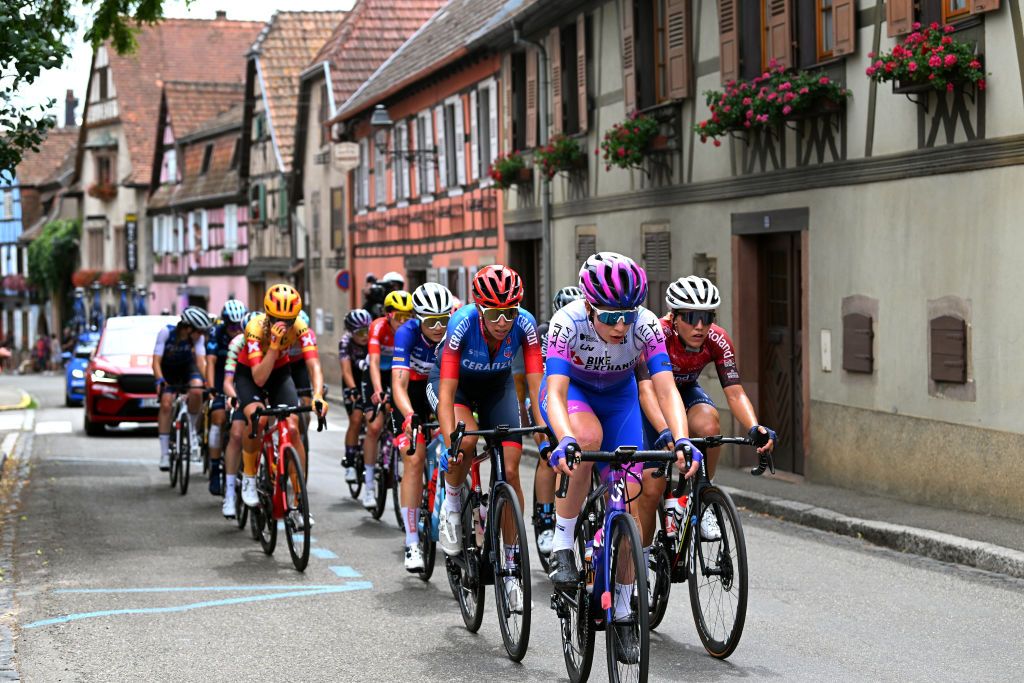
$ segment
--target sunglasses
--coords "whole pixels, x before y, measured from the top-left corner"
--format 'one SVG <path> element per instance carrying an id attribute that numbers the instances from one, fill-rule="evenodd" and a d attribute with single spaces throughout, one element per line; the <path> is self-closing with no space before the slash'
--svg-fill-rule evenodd
<path id="1" fill-rule="evenodd" d="M 451 317 L 450 313 L 441 315 L 431 316 L 417 316 L 421 322 L 421 325 L 429 329 L 437 329 L 446 327 Z"/>
<path id="2" fill-rule="evenodd" d="M 509 307 L 501 307 L 488 308 L 479 306 L 481 313 L 485 321 L 491 323 L 498 323 L 503 319 L 507 322 L 511 323 L 519 316 L 519 306 Z"/>
<path id="3" fill-rule="evenodd" d="M 676 313 L 687 325 L 694 326 L 701 322 L 705 327 L 710 325 L 715 319 L 716 315 L 715 311 L 698 311 L 690 310 Z"/>
<path id="4" fill-rule="evenodd" d="M 632 325 L 638 319 L 638 309 L 605 310 L 591 306 L 597 320 L 606 325 L 613 326 L 621 322 L 627 325 Z"/>
<path id="5" fill-rule="evenodd" d="M 389 312 L 391 319 L 399 322 L 403 322 L 407 321 L 411 319 L 413 315 L 411 312 L 403 311 L 396 311 L 398 310 Z"/>
<path id="6" fill-rule="evenodd" d="M 364 327 L 354 330 L 352 333 L 353 336 L 366 336 L 370 333 L 368 327 Z"/>

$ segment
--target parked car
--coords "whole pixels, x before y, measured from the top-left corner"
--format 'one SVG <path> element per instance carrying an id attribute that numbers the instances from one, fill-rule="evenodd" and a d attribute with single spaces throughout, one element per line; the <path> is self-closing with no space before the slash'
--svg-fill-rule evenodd
<path id="1" fill-rule="evenodd" d="M 64 354 L 68 356 L 65 363 L 65 376 L 66 380 L 65 401 L 66 406 L 81 406 L 85 398 L 86 372 L 89 361 L 98 344 L 101 335 L 96 332 L 86 332 L 80 334 L 72 352 Z"/>
<path id="2" fill-rule="evenodd" d="M 168 325 L 175 325 L 179 319 L 175 316 L 130 316 L 107 318 L 98 345 L 86 369 L 85 408 L 84 427 L 87 434 L 92 436 L 103 435 L 106 426 L 116 426 L 122 422 L 134 422 L 153 423 L 157 421 L 159 404 L 152 367 L 152 356 L 158 332 Z"/>

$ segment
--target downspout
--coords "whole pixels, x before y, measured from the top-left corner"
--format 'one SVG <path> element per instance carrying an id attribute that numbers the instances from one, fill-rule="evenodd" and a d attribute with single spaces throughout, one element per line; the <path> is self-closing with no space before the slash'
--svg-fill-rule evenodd
<path id="1" fill-rule="evenodd" d="M 539 316 L 546 320 L 550 318 L 550 312 L 552 286 L 551 225 L 551 190 L 550 179 L 544 175 L 542 179 L 542 261 L 541 276 L 542 284 Z M 539 51 L 539 119 L 538 144 L 542 147 L 548 143 L 549 110 L 549 83 L 548 60 L 546 49 L 541 42 L 523 39 L 518 25 L 513 24 L 513 39 L 515 44 L 532 46 Z"/>

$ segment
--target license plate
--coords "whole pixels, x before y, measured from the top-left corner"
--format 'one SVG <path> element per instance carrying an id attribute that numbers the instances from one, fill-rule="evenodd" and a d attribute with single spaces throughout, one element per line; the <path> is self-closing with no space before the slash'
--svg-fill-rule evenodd
<path id="1" fill-rule="evenodd" d="M 159 408 L 159 398 L 145 398 L 140 400 L 140 408 Z"/>

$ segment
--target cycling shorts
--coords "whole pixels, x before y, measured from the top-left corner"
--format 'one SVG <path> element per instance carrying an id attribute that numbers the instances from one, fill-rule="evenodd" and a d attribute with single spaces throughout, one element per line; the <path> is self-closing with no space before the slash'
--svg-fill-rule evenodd
<path id="1" fill-rule="evenodd" d="M 286 405 L 291 406 L 299 406 L 299 398 L 290 369 L 286 366 L 278 367 L 273 370 L 262 388 L 255 383 L 250 367 L 239 365 L 236 371 L 235 384 L 236 393 L 239 399 L 241 413 L 249 404 L 258 403 L 270 406 Z"/>
<path id="2" fill-rule="evenodd" d="M 363 376 L 360 385 L 360 394 L 359 399 L 364 409 L 367 410 L 372 406 L 371 398 L 374 392 L 372 382 L 368 370 Z M 391 388 L 391 370 L 381 370 L 381 389 L 386 392 Z"/>
<path id="3" fill-rule="evenodd" d="M 688 413 L 693 406 L 700 404 L 705 404 L 717 409 L 716 405 L 703 389 L 697 382 L 691 382 L 679 387 L 679 392 L 683 401 L 685 411 Z M 643 419 L 644 439 L 644 448 L 651 449 L 658 438 L 658 434 L 644 415 Z M 649 468 L 655 468 L 660 465 L 657 463 L 649 463 L 644 467 Z"/>
<path id="4" fill-rule="evenodd" d="M 422 423 L 428 423 L 433 413 L 427 394 L 428 380 L 409 380 L 407 392 L 413 409 L 413 413 L 419 417 Z M 395 411 L 397 417 L 397 421 L 400 425 L 404 421 L 405 417 L 398 409 L 396 404 Z"/>
<path id="5" fill-rule="evenodd" d="M 297 392 L 300 397 L 312 397 L 312 391 L 311 380 L 305 360 L 300 360 L 289 363 L 292 376 Z"/>
<path id="6" fill-rule="evenodd" d="M 176 386 L 181 387 L 189 385 L 192 380 L 197 380 L 202 381 L 202 377 L 194 360 L 187 364 L 172 364 L 164 362 L 161 363 L 161 371 L 166 382 L 163 386 L 161 393 L 174 393 L 171 388 Z"/>
<path id="7" fill-rule="evenodd" d="M 464 406 L 478 414 L 478 424 L 480 429 L 490 429 L 502 424 L 515 428 L 522 427 L 519 401 L 516 393 L 514 380 L 511 371 L 486 378 L 474 378 L 458 385 L 455 395 L 455 404 Z M 428 382 L 427 396 L 432 409 L 436 414 L 440 384 L 440 363 L 432 369 Z M 508 435 L 502 442 L 521 448 L 522 435 Z"/>
<path id="8" fill-rule="evenodd" d="M 226 410 L 226 396 L 222 393 L 218 393 L 213 396 L 210 408 L 211 411 Z M 217 388 L 217 391 L 223 391 L 223 385 Z"/>

